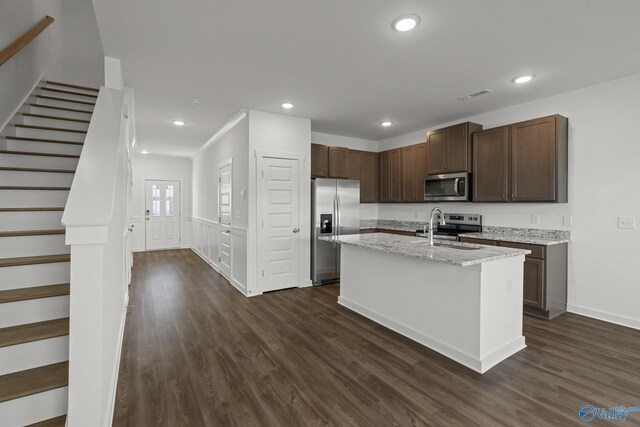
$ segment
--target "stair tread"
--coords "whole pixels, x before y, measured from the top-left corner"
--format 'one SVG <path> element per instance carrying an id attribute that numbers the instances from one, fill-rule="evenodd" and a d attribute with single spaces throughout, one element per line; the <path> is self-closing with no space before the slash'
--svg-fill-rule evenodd
<path id="1" fill-rule="evenodd" d="M 92 115 L 92 111 L 76 109 L 68 108 L 64 107 L 54 106 L 45 105 L 34 103 L 33 103 L 28 104 L 32 107 L 43 108 L 57 110 L 62 111 L 66 111 L 80 113 Z"/>
<path id="2" fill-rule="evenodd" d="M 0 267 L 24 266 L 29 265 L 42 264 L 53 263 L 70 262 L 70 254 L 54 254 L 56 255 L 51 255 L 31 256 L 27 257 L 5 258 L 0 258 Z"/>
<path id="3" fill-rule="evenodd" d="M 49 191 L 69 191 L 71 187 L 55 187 L 33 186 L 0 186 L 0 190 L 26 190 Z"/>
<path id="4" fill-rule="evenodd" d="M 65 121 L 84 123 L 89 124 L 90 120 L 77 119 L 73 118 L 64 118 L 66 117 L 48 115 L 32 113 L 22 113 L 23 116 L 30 117 L 46 119 Z"/>
<path id="5" fill-rule="evenodd" d="M 69 283 L 65 283 L 63 284 L 46 285 L 40 286 L 7 290 L 3 291 L 0 291 L 0 304 L 5 303 L 29 300 L 59 296 L 68 295 L 70 287 Z"/>
<path id="6" fill-rule="evenodd" d="M 66 423 L 66 415 L 62 415 L 62 416 L 57 417 L 46 420 L 32 424 L 31 424 L 25 427 L 65 427 Z"/>
<path id="7" fill-rule="evenodd" d="M 16 124 L 15 127 L 19 128 L 34 129 L 38 130 L 55 131 L 65 132 L 78 133 L 82 133 L 86 135 L 87 131 L 74 129 L 45 126 L 34 125 Z"/>
<path id="8" fill-rule="evenodd" d="M 68 384 L 68 361 L 58 363 L 44 366 L 0 376 L 0 402 L 3 402 L 35 394 L 67 386 Z"/>
<path id="9" fill-rule="evenodd" d="M 46 84 L 68 87 L 79 89 L 83 89 L 89 91 L 99 92 L 99 89 L 94 87 L 85 86 L 72 84 L 61 82 L 46 80 Z"/>
<path id="10" fill-rule="evenodd" d="M 58 169 L 36 168 L 11 167 L 0 167 L 0 171 L 4 171 L 27 172 L 31 172 L 54 173 L 71 173 L 71 174 L 75 173 L 75 170 Z"/>
<path id="11" fill-rule="evenodd" d="M 7 231 L 0 231 L 0 237 L 18 237 L 31 236 L 54 235 L 61 235 L 65 234 L 65 229 L 47 229 L 45 230 L 29 230 Z"/>
<path id="12" fill-rule="evenodd" d="M 62 212 L 66 208 L 62 207 L 14 207 L 10 208 L 0 208 L 0 212 L 51 212 L 58 211 Z"/>
<path id="13" fill-rule="evenodd" d="M 54 143 L 61 144 L 80 145 L 84 145 L 84 143 L 79 141 L 72 141 L 53 139 L 39 138 L 25 137 L 9 136 L 4 137 L 8 140 L 26 141 L 37 142 Z"/>
<path id="14" fill-rule="evenodd" d="M 97 98 L 97 95 L 91 94 L 87 94 L 79 92 L 61 89 L 52 88 L 48 87 L 42 87 L 41 90 L 42 90 L 59 93 L 66 94 L 81 96 L 89 97 L 93 98 Z"/>
<path id="15" fill-rule="evenodd" d="M 21 155 L 43 156 L 54 157 L 77 158 L 81 157 L 78 155 L 62 154 L 56 153 L 34 152 L 23 151 L 7 150 L 0 150 L 0 154 Z"/>
<path id="16" fill-rule="evenodd" d="M 55 97 L 44 95 L 36 95 L 36 98 L 52 100 L 56 101 L 60 101 L 80 104 L 87 105 L 95 106 L 95 103 L 90 102 L 86 101 L 76 100 L 67 98 Z"/>
<path id="17" fill-rule="evenodd" d="M 69 318 L 64 318 L 34 323 L 19 325 L 0 329 L 0 348 L 41 340 L 64 336 L 69 334 Z M 68 295 L 68 290 L 66 294 L 51 295 L 53 296 Z"/>

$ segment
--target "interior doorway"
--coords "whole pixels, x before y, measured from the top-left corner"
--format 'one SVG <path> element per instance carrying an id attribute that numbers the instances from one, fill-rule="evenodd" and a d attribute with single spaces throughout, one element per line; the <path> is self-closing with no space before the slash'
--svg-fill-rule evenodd
<path id="1" fill-rule="evenodd" d="M 180 181 L 146 180 L 145 230 L 146 242 L 146 250 L 171 249 L 180 247 L 180 225 L 181 221 L 180 204 Z"/>

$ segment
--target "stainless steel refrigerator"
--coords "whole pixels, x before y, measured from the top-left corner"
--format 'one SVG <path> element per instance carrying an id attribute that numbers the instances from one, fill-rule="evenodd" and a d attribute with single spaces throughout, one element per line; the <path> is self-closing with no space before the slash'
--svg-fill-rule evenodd
<path id="1" fill-rule="evenodd" d="M 360 181 L 348 180 L 324 179 L 314 179 L 312 183 L 312 210 L 311 227 L 313 235 L 311 245 L 311 278 L 314 285 L 339 281 L 340 275 L 340 244 L 318 240 L 320 236 L 331 236 L 353 234 L 358 234 L 360 230 Z"/>

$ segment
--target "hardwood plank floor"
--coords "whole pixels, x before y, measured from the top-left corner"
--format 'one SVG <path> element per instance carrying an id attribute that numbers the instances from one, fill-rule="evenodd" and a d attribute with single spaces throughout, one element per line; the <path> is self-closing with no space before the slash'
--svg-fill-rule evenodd
<path id="1" fill-rule="evenodd" d="M 524 332 L 528 348 L 481 375 L 337 305 L 338 285 L 280 291 L 253 298 L 246 298 L 189 249 L 135 254 L 130 307 L 126 325 L 113 426 L 312 426 L 321 425 L 354 426 L 426 425 L 441 426 L 536 426 L 585 424 L 577 417 L 580 406 L 588 404 L 598 407 L 640 406 L 640 332 L 568 313 L 550 321 L 524 316 Z M 631 413 L 625 425 L 640 425 L 640 413 Z"/>

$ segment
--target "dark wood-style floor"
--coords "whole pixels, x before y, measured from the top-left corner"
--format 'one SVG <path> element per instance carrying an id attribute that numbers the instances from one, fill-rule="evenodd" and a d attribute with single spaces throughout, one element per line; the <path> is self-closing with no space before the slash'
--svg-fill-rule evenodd
<path id="1" fill-rule="evenodd" d="M 131 306 L 126 326 L 114 418 L 114 426 L 306 426 L 317 425 L 360 426 L 423 425 L 446 426 L 495 425 L 516 426 L 579 425 L 578 409 L 587 403 L 599 407 L 640 406 L 640 332 L 568 313 L 550 322 L 525 316 L 524 329 L 528 347 L 482 376 L 432 351 L 337 305 L 338 285 L 280 291 L 253 298 L 244 297 L 189 249 L 136 254 L 131 292 Z M 631 413 L 625 425 L 640 425 L 640 413 Z"/>

